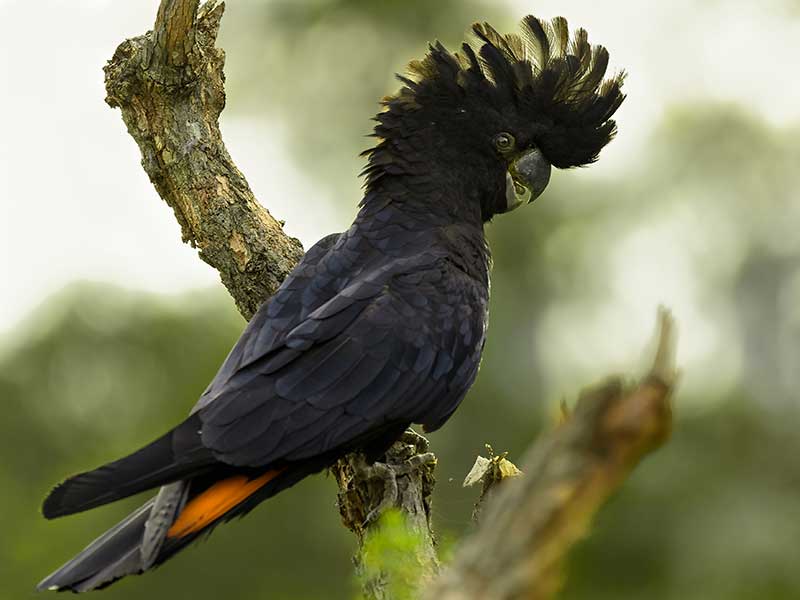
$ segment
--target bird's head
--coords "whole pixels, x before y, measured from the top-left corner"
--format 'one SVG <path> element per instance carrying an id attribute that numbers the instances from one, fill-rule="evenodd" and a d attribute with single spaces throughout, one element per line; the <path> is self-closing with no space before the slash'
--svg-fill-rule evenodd
<path id="1" fill-rule="evenodd" d="M 452 54 L 439 43 L 431 45 L 423 60 L 411 62 L 407 76 L 398 76 L 403 85 L 398 93 L 384 100 L 384 110 L 377 115 L 374 135 L 381 141 L 365 153 L 370 158 L 365 172 L 368 191 L 399 175 L 416 186 L 445 186 L 457 191 L 454 195 L 485 222 L 496 214 L 508 212 L 539 197 L 549 182 L 551 167 L 567 168 L 591 164 L 616 133 L 616 123 L 611 118 L 624 99 L 621 89 L 624 72 L 605 79 L 609 53 L 601 46 L 590 46 L 586 30 L 578 29 L 570 40 L 567 21 L 559 16 L 548 23 L 528 15 L 522 22 L 522 34 L 501 35 L 486 23 L 472 26 L 478 43 L 462 45 L 461 51 Z"/>

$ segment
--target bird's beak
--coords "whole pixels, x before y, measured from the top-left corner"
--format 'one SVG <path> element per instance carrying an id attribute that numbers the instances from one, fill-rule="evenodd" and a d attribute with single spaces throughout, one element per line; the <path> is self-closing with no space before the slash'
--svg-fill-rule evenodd
<path id="1" fill-rule="evenodd" d="M 549 182 L 551 171 L 551 165 L 544 157 L 539 149 L 534 148 L 529 150 L 513 161 L 507 172 L 506 183 L 506 208 L 505 212 L 509 212 L 526 203 L 532 202 L 543 192 Z"/>

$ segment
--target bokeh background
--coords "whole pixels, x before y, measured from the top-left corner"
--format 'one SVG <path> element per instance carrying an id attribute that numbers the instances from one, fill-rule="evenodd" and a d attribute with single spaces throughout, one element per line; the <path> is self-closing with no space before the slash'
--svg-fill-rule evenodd
<path id="1" fill-rule="evenodd" d="M 347 228 L 360 198 L 360 152 L 379 98 L 396 87 L 391 76 L 436 38 L 455 48 L 473 21 L 486 19 L 502 30 L 513 30 L 522 15 L 563 16 L 610 49 L 613 68 L 626 68 L 628 99 L 618 113 L 620 134 L 592 168 L 557 173 L 542 199 L 488 227 L 495 259 L 490 332 L 480 376 L 461 409 L 432 442 L 440 460 L 434 510 L 440 536 L 454 541 L 468 529 L 474 493 L 459 484 L 485 442 L 518 456 L 538 433 L 551 427 L 561 398 L 571 401 L 581 387 L 611 372 L 640 373 L 648 359 L 658 303 L 671 306 L 680 324 L 679 362 L 683 372 L 671 444 L 644 462 L 600 515 L 591 535 L 571 556 L 564 599 L 787 599 L 800 597 L 800 201 L 800 6 L 795 0 L 675 2 L 384 0 L 229 0 L 219 44 L 227 50 L 228 105 L 221 122 L 228 147 L 262 202 L 307 246 L 325 234 Z M 101 67 L 119 42 L 152 26 L 157 0 L 0 1 L 0 524 L 0 599 L 29 598 L 37 581 L 136 505 L 140 498 L 50 523 L 39 516 L 39 503 L 51 485 L 65 475 L 113 459 L 161 433 L 191 407 L 244 325 L 214 273 L 180 242 L 178 225 L 150 186 L 118 113 L 105 107 Z M 356 596 L 350 559 L 355 543 L 338 522 L 333 481 L 321 475 L 303 483 L 146 577 L 128 579 L 103 592 L 103 598 L 348 599 Z"/>

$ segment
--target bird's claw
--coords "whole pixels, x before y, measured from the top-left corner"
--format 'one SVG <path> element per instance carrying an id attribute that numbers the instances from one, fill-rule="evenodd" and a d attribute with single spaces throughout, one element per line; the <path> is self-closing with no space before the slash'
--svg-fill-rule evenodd
<path id="1" fill-rule="evenodd" d="M 408 459 L 401 467 L 401 472 L 406 473 L 410 472 L 422 466 L 436 465 L 437 461 L 435 454 L 431 452 L 423 452 L 425 453 L 415 455 Z"/>
<path id="2" fill-rule="evenodd" d="M 430 446 L 429 441 L 423 436 L 416 432 L 412 428 L 407 428 L 400 437 L 398 441 L 414 446 L 418 453 L 427 453 Z"/>
<path id="3" fill-rule="evenodd" d="M 378 462 L 368 465 L 364 460 L 359 466 L 359 476 L 366 480 L 379 480 L 383 482 L 383 490 L 380 501 L 367 515 L 362 524 L 362 529 L 376 522 L 385 511 L 397 504 L 399 494 L 397 477 L 411 473 L 423 466 L 431 465 L 436 463 L 436 456 L 429 451 L 422 454 L 417 454 L 398 464 L 389 464 Z M 424 440 L 421 436 L 417 436 Z"/>
<path id="4" fill-rule="evenodd" d="M 390 466 L 384 463 L 376 462 L 371 465 L 367 465 L 366 462 L 360 467 L 361 475 L 364 479 L 378 479 L 382 481 L 384 485 L 381 499 L 378 505 L 369 512 L 362 523 L 362 527 L 365 528 L 378 520 L 385 510 L 396 504 L 398 496 L 398 489 L 395 470 Z"/>

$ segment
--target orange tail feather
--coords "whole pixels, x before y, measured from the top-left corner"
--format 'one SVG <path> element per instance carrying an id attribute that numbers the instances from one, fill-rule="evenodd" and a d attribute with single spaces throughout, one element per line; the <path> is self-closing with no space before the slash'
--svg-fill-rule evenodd
<path id="1" fill-rule="evenodd" d="M 252 479 L 244 475 L 238 475 L 216 482 L 200 494 L 189 501 L 170 528 L 167 533 L 167 538 L 180 538 L 197 532 L 213 522 L 253 494 L 281 473 L 284 469 L 270 470 L 256 478 Z"/>

